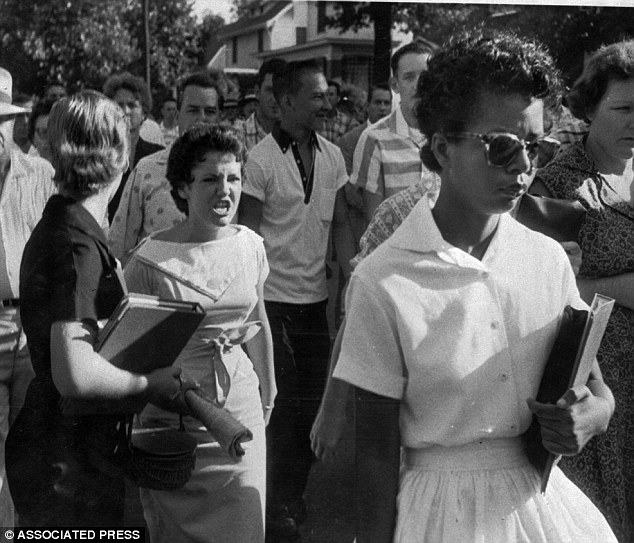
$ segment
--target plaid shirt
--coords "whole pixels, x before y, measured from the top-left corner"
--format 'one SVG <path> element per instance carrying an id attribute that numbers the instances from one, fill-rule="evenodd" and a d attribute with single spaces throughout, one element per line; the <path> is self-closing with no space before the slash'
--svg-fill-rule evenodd
<path id="1" fill-rule="evenodd" d="M 247 151 L 249 151 L 264 138 L 267 134 L 262 127 L 257 121 L 255 111 L 250 117 L 243 121 L 238 125 L 235 128 L 241 136 L 243 141 L 247 147 Z"/>
<path id="2" fill-rule="evenodd" d="M 318 133 L 333 143 L 337 143 L 338 139 L 353 128 L 359 125 L 358 121 L 352 117 L 336 109 L 336 115 L 332 118 L 326 117 L 324 124 L 324 129 Z"/>

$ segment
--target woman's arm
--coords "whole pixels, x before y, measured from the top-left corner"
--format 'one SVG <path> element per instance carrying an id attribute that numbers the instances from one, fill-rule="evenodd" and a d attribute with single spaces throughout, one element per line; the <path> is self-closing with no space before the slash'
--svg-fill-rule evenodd
<path id="1" fill-rule="evenodd" d="M 532 399 L 528 400 L 529 408 L 538 418 L 542 431 L 542 438 L 544 447 L 554 454 L 571 455 L 577 454 L 593 436 L 601 434 L 606 431 L 615 408 L 615 403 L 612 393 L 603 380 L 597 361 L 595 360 L 590 377 L 586 385 L 569 389 L 558 401 L 556 405 L 539 403 Z"/>
<path id="2" fill-rule="evenodd" d="M 632 273 L 626 273 L 609 277 L 593 278 L 577 277 L 577 284 L 581 297 L 587 304 L 591 304 L 595 294 L 601 294 L 613 298 L 619 304 L 634 310 L 634 272 Z M 537 177 L 529 189 L 530 194 L 552 197 L 552 193 L 548 189 Z"/>
<path id="3" fill-rule="evenodd" d="M 399 400 L 377 395 L 354 387 L 355 401 L 356 436 L 355 459 L 355 479 L 356 491 L 355 496 L 356 539 L 357 543 L 392 543 L 396 521 L 396 506 L 399 483 L 400 452 L 399 409 L 400 404 Z"/>
<path id="4" fill-rule="evenodd" d="M 634 310 L 634 272 L 631 272 L 618 275 L 593 279 L 582 277 L 577 277 L 577 287 L 582 298 L 586 303 L 591 304 L 593 298 L 596 293 L 604 295 L 614 299 L 618 304 Z"/>
<path id="5" fill-rule="evenodd" d="M 257 288 L 258 297 L 258 301 L 248 320 L 260 320 L 262 323 L 262 330 L 246 344 L 247 351 L 259 380 L 260 384 L 261 397 L 265 422 L 268 425 L 277 392 L 274 369 L 273 343 L 269 324 L 264 305 L 263 290 L 263 285 L 260 283 Z"/>
<path id="6" fill-rule="evenodd" d="M 137 396 L 141 403 L 159 398 L 175 397 L 180 392 L 180 385 L 174 374 L 179 372 L 171 367 L 160 369 L 146 375 L 132 373 L 114 366 L 96 352 L 93 347 L 96 337 L 96 332 L 90 325 L 79 321 L 57 321 L 51 325 L 51 361 L 53 382 L 62 396 L 73 398 L 96 399 L 119 399 Z"/>

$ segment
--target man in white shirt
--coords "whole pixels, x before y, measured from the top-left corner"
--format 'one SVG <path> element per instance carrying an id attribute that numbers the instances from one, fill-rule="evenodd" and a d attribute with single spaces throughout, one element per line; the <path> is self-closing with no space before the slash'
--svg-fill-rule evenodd
<path id="1" fill-rule="evenodd" d="M 37 157 L 29 157 L 13 145 L 13 131 L 15 116 L 25 113 L 25 109 L 11 104 L 12 79 L 9 72 L 0 67 L 0 525 L 9 527 L 14 525 L 14 509 L 6 479 L 4 464 L 5 441 L 11 424 L 15 419 L 23 404 L 27 388 L 34 374 L 26 346 L 25 336 L 22 332 L 19 311 L 19 269 L 24 247 L 33 229 L 40 219 L 47 200 L 54 191 L 53 177 L 54 172 L 49 162 Z"/>
<path id="2" fill-rule="evenodd" d="M 262 235 L 271 271 L 264 286 L 264 298 L 273 336 L 276 378 L 278 394 L 268 429 L 267 532 L 272 539 L 297 536 L 297 526 L 306 516 L 303 495 L 313 459 L 308 434 L 324 388 L 330 344 L 326 314 L 327 292 L 325 263 L 331 222 L 334 228 L 345 229 L 349 237 L 337 247 L 337 255 L 346 262 L 354 249 L 350 228 L 344 225 L 347 219 L 343 187 L 348 179 L 340 149 L 317 133 L 321 129 L 330 106 L 327 96 L 327 83 L 318 66 L 313 61 L 291 62 L 273 77 L 273 89 L 280 108 L 281 120 L 265 138 L 249 152 L 238 221 Z"/>

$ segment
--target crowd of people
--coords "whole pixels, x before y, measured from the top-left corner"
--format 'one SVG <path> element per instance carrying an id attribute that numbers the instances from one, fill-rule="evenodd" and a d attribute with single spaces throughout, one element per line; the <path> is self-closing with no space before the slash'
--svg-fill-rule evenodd
<path id="1" fill-rule="evenodd" d="M 314 459 L 337 463 L 343 435 L 351 431 L 355 440 L 355 530 L 357 542 L 634 542 L 634 40 L 608 44 L 589 57 L 579 78 L 567 94 L 551 55 L 538 43 L 512 33 L 475 30 L 453 36 L 437 49 L 415 40 L 392 53 L 390 80 L 369 88 L 363 114 L 342 97 L 342 83 L 327 79 L 317 62 L 270 59 L 261 64 L 256 85 L 239 100 L 223 94 L 217 77 L 207 71 L 183 75 L 177 94 L 161 101 L 161 123 L 152 120 L 150 91 L 143 80 L 128 73 L 113 74 L 100 90 L 86 90 L 67 96 L 64 86 L 52 84 L 38 100 L 13 92 L 11 74 L 0 68 L 0 256 L 1 322 L 0 517 L 4 526 L 112 527 L 125 525 L 126 487 L 120 449 L 130 435 L 180 428 L 196 440 L 196 465 L 183 487 L 166 491 L 142 486 L 138 492 L 151 542 L 280 543 L 297 540 L 307 515 L 305 492 Z M 173 365 L 143 375 L 114 366 L 96 351 L 100 328 L 128 291 L 200 304 L 206 315 Z M 555 405 L 536 402 L 535 396 L 566 305 L 585 310 L 597 292 L 617 301 L 587 384 L 569 389 Z M 536 197 L 568 205 L 582 216 L 581 227 L 564 243 L 522 224 L 521 202 Z M 242 457 L 229 455 L 184 399 L 191 388 L 251 431 Z M 534 419 L 540 424 L 542 445 L 563 458 L 542 494 L 539 471 L 529 462 L 522 437 Z M 335 328 L 327 317 L 329 268 L 334 253 L 339 270 Z M 90 402 L 95 413 L 69 412 L 67 400 Z"/>

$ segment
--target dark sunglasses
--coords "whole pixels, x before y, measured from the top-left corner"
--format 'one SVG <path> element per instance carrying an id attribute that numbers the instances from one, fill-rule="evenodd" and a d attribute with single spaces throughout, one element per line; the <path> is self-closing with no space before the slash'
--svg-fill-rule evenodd
<path id="1" fill-rule="evenodd" d="M 533 167 L 542 168 L 551 162 L 558 154 L 560 147 L 560 142 L 550 137 L 541 137 L 529 142 L 519 139 L 515 134 L 494 132 L 487 134 L 463 132 L 445 134 L 449 138 L 467 138 L 478 139 L 484 143 L 487 161 L 490 166 L 502 168 L 507 167 L 517 156 L 521 151 L 525 150 Z"/>

